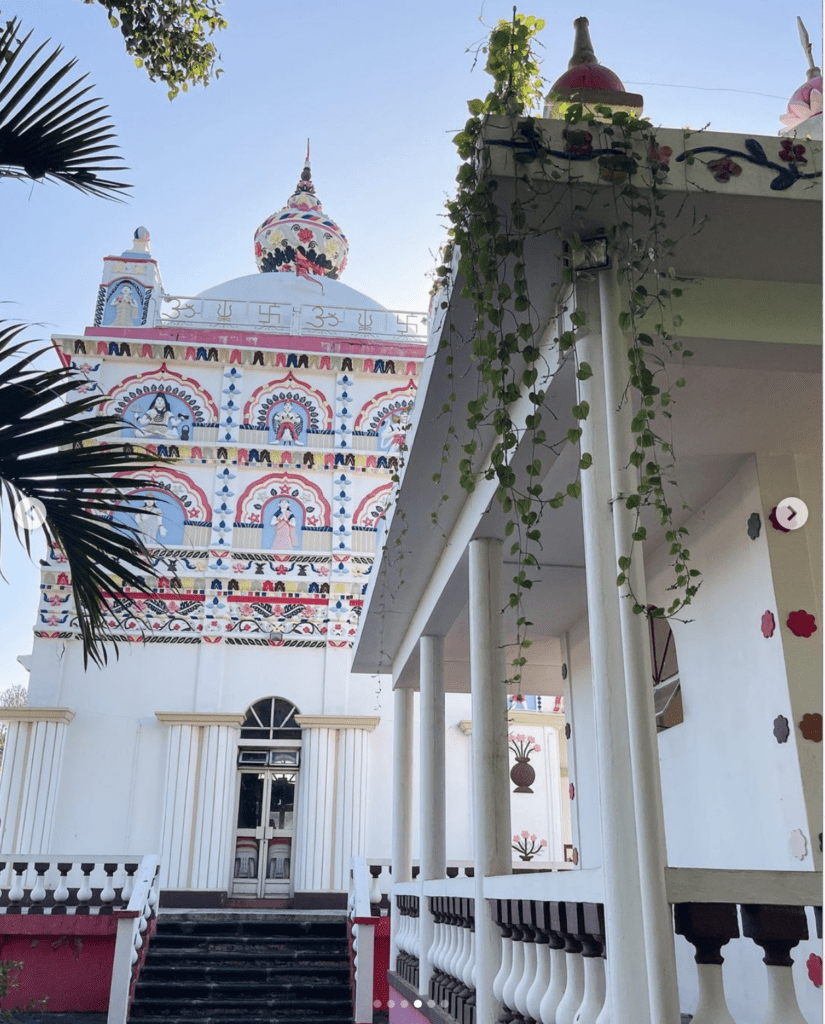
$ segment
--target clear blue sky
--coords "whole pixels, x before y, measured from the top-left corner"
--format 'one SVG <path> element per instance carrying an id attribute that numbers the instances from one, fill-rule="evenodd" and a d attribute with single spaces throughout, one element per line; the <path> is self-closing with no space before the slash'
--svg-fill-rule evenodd
<path id="1" fill-rule="evenodd" d="M 254 271 L 252 240 L 257 225 L 284 204 L 300 174 L 307 136 L 312 138 L 313 176 L 325 208 L 350 238 L 350 259 L 343 281 L 394 309 L 426 309 L 433 255 L 445 237 L 441 210 L 452 189 L 457 161 L 450 139 L 467 118 L 466 100 L 486 93 L 489 80 L 471 53 L 497 19 L 511 15 L 512 3 L 499 0 L 418 0 L 413 5 L 381 0 L 319 0 L 302 4 L 280 0 L 225 0 L 229 28 L 217 38 L 225 72 L 217 82 L 168 102 L 165 88 L 134 67 L 102 7 L 69 0 L 0 0 L 3 19 L 18 15 L 35 40 L 61 43 L 108 104 L 133 190 L 125 205 L 82 196 L 56 184 L 2 183 L 0 270 L 4 315 L 40 324 L 35 336 L 79 332 L 91 322 L 103 255 L 122 252 L 137 225 L 148 226 L 167 292 L 187 295 Z M 573 46 L 572 19 L 586 13 L 597 57 L 645 99 L 645 112 L 655 124 L 775 136 L 789 96 L 804 81 L 806 68 L 794 17 L 803 16 L 821 65 L 821 6 L 814 0 L 798 0 L 793 7 L 763 0 L 699 0 L 674 7 L 657 0 L 545 2 L 518 7 L 547 20 L 539 51 L 548 85 L 565 70 Z M 0 687 L 27 678 L 14 660 L 30 650 L 39 575 L 5 530 L 0 591 Z"/>

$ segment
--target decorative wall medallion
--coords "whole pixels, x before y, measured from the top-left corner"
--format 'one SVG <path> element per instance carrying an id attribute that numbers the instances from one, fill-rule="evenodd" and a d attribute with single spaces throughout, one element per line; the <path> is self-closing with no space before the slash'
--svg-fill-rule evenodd
<path id="1" fill-rule="evenodd" d="M 778 743 L 786 743 L 789 737 L 790 732 L 788 719 L 784 715 L 779 715 L 774 719 L 773 726 L 773 733 Z"/>
<path id="2" fill-rule="evenodd" d="M 524 861 L 529 861 L 537 854 L 547 847 L 547 839 L 538 840 L 537 835 L 529 833 L 529 830 L 522 830 L 522 833 L 513 835 L 512 849 L 519 853 L 520 859 Z"/>
<path id="3" fill-rule="evenodd" d="M 804 738 L 813 742 L 822 742 L 823 735 L 822 720 L 822 715 L 819 713 L 806 713 L 798 724 L 801 732 Z"/>
<path id="4" fill-rule="evenodd" d="M 575 785 L 571 782 L 569 784 L 569 797 L 572 802 L 575 798 Z"/>
<path id="5" fill-rule="evenodd" d="M 789 843 L 789 848 L 792 856 L 800 861 L 805 859 L 807 855 L 808 846 L 806 837 L 800 829 L 794 829 L 791 833 Z"/>
<path id="6" fill-rule="evenodd" d="M 579 854 L 578 849 L 574 847 L 571 853 L 571 860 L 574 865 L 577 865 L 579 861 Z"/>
<path id="7" fill-rule="evenodd" d="M 707 166 L 716 181 L 723 183 L 728 182 L 732 176 L 735 177 L 741 174 L 742 169 L 741 166 L 727 156 L 714 161 L 709 162 Z"/>
<path id="8" fill-rule="evenodd" d="M 815 617 L 811 614 L 803 610 L 799 610 L 790 613 L 787 620 L 786 624 L 793 634 L 800 637 L 809 638 L 817 629 Z"/>
<path id="9" fill-rule="evenodd" d="M 780 532 L 791 532 L 779 522 L 776 515 L 777 511 L 777 507 L 773 507 L 769 515 L 769 519 L 773 528 Z"/>
<path id="10" fill-rule="evenodd" d="M 566 723 L 564 731 L 565 733 L 565 737 L 568 741 L 570 739 L 572 731 L 570 723 Z"/>
<path id="11" fill-rule="evenodd" d="M 568 675 L 568 671 L 567 664 L 563 662 L 561 669 L 562 680 L 566 680 Z"/>
<path id="12" fill-rule="evenodd" d="M 758 512 L 753 512 L 748 519 L 747 526 L 748 535 L 751 540 L 755 540 L 759 537 L 761 530 L 761 518 Z"/>
<path id="13" fill-rule="evenodd" d="M 775 619 L 772 613 L 768 610 L 763 615 L 761 619 L 761 630 L 764 638 L 769 638 L 773 636 L 775 629 Z"/>
<path id="14" fill-rule="evenodd" d="M 808 977 L 816 988 L 822 988 L 823 969 L 822 958 L 815 953 L 811 953 L 806 962 Z"/>
<path id="15" fill-rule="evenodd" d="M 534 737 L 521 734 L 516 735 L 510 734 L 508 738 L 509 742 L 509 748 L 515 756 L 516 764 L 510 769 L 510 777 L 515 786 L 514 793 L 533 793 L 531 786 L 535 779 L 535 771 L 529 760 L 531 754 L 540 752 L 541 748 L 535 741 Z"/>

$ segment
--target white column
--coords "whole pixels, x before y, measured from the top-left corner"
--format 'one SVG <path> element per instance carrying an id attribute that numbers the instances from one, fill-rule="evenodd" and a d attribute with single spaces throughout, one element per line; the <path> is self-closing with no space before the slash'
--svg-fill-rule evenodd
<path id="1" fill-rule="evenodd" d="M 667 860 L 658 745 L 656 729 L 647 617 L 632 611 L 631 587 L 640 604 L 646 605 L 645 578 L 642 543 L 633 546 L 632 563 L 627 573 L 629 583 L 618 589 L 619 608 L 636 818 L 642 908 L 652 1024 L 677 1024 L 680 1018 L 673 930 L 665 886 Z M 612 268 L 599 275 L 602 343 L 615 546 L 618 555 L 630 554 L 631 538 L 636 526 L 636 512 L 626 508 L 626 498 L 636 490 L 639 471 L 627 462 L 633 445 L 631 423 L 634 413 L 628 396 L 623 400 L 627 376 L 627 341 L 617 322 L 621 306 L 616 275 Z"/>
<path id="2" fill-rule="evenodd" d="M 405 688 L 397 688 L 394 692 L 393 784 L 392 851 L 392 863 L 391 870 L 393 886 L 412 880 L 412 831 L 411 827 L 412 809 L 413 737 L 413 706 L 414 690 Z M 390 969 L 395 969 L 398 950 L 397 937 L 401 928 L 401 918 L 393 892 L 391 896 L 391 932 Z"/>
<path id="3" fill-rule="evenodd" d="M 0 783 L 0 849 L 13 854 L 49 853 L 54 815 L 61 773 L 66 726 L 73 720 L 76 712 L 64 707 L 0 708 L 0 719 L 8 722 Z"/>
<path id="4" fill-rule="evenodd" d="M 158 720 L 169 727 L 169 749 L 161 843 L 162 886 L 171 889 L 226 891 L 229 883 L 232 849 L 236 761 L 240 726 L 245 716 L 226 714 L 169 713 L 157 712 Z"/>
<path id="5" fill-rule="evenodd" d="M 491 984 L 499 969 L 500 937 L 483 894 L 484 877 L 511 873 L 510 818 L 506 699 L 506 670 L 503 644 L 501 603 L 502 544 L 500 540 L 485 538 L 471 541 L 469 548 L 469 608 L 472 732 L 472 758 L 475 804 L 473 843 L 475 871 L 476 1001 L 476 1024 L 494 1024 L 501 1012 L 501 1004 L 493 994 Z"/>
<path id="6" fill-rule="evenodd" d="M 295 890 L 346 893 L 352 856 L 364 855 L 366 836 L 366 801 L 368 766 L 368 750 L 367 733 L 375 728 L 380 719 L 373 716 L 322 716 L 300 715 L 295 719 L 302 728 L 302 762 L 299 780 L 295 851 Z"/>
<path id="7" fill-rule="evenodd" d="M 579 332 L 577 347 L 579 359 L 592 365 L 596 372 L 587 381 L 578 381 L 579 401 L 587 401 L 591 411 L 582 423 L 581 451 L 592 453 L 593 467 L 580 474 L 594 714 L 597 743 L 608 968 L 607 995 L 611 1020 L 647 1024 L 651 1022 L 646 961 L 639 949 L 643 931 L 636 822 L 618 604 L 615 593 L 617 566 L 610 503 L 610 481 L 605 399 L 601 360 L 600 311 L 596 283 L 579 281 L 576 292 L 578 308 L 586 313 L 586 324 Z"/>
<path id="8" fill-rule="evenodd" d="M 419 911 L 421 954 L 419 961 L 419 989 L 424 995 L 428 994 L 432 965 L 430 954 L 434 938 L 434 923 L 424 892 L 424 880 L 446 878 L 445 738 L 444 671 L 444 637 L 422 636 L 419 642 L 420 667 L 419 674 L 420 707 L 419 728 L 419 811 L 420 879 L 421 885 Z"/>

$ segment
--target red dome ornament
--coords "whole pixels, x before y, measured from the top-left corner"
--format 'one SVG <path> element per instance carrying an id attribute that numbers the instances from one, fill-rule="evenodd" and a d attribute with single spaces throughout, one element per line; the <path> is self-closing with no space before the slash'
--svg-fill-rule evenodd
<path id="1" fill-rule="evenodd" d="M 568 64 L 568 70 L 561 75 L 552 86 L 546 99 L 543 116 L 553 118 L 563 118 L 565 107 L 572 102 L 581 102 L 589 107 L 604 103 L 614 111 L 624 110 L 640 117 L 643 107 L 643 99 L 641 95 L 627 92 L 620 78 L 610 69 L 600 64 L 594 52 L 589 33 L 589 20 L 585 17 L 580 17 L 573 22 L 576 32 L 573 54 Z M 590 116 L 598 118 L 589 108 Z"/>

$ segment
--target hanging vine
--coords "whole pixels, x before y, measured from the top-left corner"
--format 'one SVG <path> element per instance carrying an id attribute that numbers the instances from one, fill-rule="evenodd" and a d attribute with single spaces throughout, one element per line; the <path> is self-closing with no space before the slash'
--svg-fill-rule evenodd
<path id="1" fill-rule="evenodd" d="M 540 561 L 543 513 L 581 495 L 580 474 L 593 466 L 592 454 L 581 451 L 576 476 L 552 497 L 542 489 L 550 453 L 557 455 L 565 444 L 579 444 L 590 407 L 583 400 L 572 407 L 573 425 L 558 437 L 556 424 L 568 417 L 548 405 L 547 388 L 555 371 L 528 283 L 525 248 L 531 240 L 552 232 L 560 237 L 571 210 L 584 213 L 593 199 L 610 195 L 613 213 L 607 235 L 612 273 L 616 273 L 623 302 L 618 322 L 627 339 L 627 380 L 623 401 L 634 401 L 633 442 L 627 462 L 638 469 L 637 488 L 624 500 L 636 514 L 635 529 L 618 561 L 617 585 L 631 587 L 628 575 L 636 545 L 647 537 L 639 518 L 644 507 L 653 506 L 669 543 L 674 601 L 650 614 L 673 617 L 690 604 L 701 582 L 685 543 L 687 528 L 676 525 L 668 487 L 675 483 L 673 445 L 666 433 L 674 392 L 685 385 L 684 377 L 670 383 L 665 357 L 690 356 L 673 334 L 682 323 L 672 304 L 683 294 L 672 267 L 665 269 L 674 249 L 663 204 L 670 149 L 659 146 L 650 121 L 601 105 L 588 112 L 580 102 L 560 106 L 566 125 L 563 149 L 549 149 L 530 110 L 541 100 L 543 89 L 532 47 L 543 20 L 515 13 L 511 22 L 501 21 L 489 37 L 486 68 L 494 83 L 486 98 L 469 101 L 470 119 L 454 140 L 461 158 L 456 197 L 447 203 L 449 239 L 436 272 L 436 288 L 448 289 L 457 270 L 463 278 L 463 296 L 472 303 L 473 321 L 468 339 L 447 334 L 441 345 L 469 344 L 478 387 L 465 412 L 472 439 L 463 444 L 458 467 L 461 486 L 470 494 L 482 478 L 496 481 L 495 496 L 507 518 L 505 529 L 516 564 L 508 603 L 516 613 L 517 647 L 510 683 L 519 683 L 529 641 L 524 595 L 532 587 Z M 561 329 L 550 346 L 561 364 L 572 358 L 579 381 L 598 371 L 576 356 L 577 330 L 587 326 L 584 311 L 562 307 Z M 490 167 L 493 146 L 511 150 L 518 173 L 506 183 L 514 192 L 506 198 Z M 600 182 L 588 183 L 573 171 L 583 161 L 598 161 Z M 566 265 L 563 272 L 568 298 L 585 273 Z M 562 238 L 574 256 L 587 244 L 575 232 Z M 450 439 L 457 433 L 450 418 L 438 481 L 450 456 Z M 527 452 L 525 474 L 518 474 L 512 464 L 515 451 Z M 492 117 L 496 127 L 511 126 L 492 141 L 483 134 Z M 642 601 L 630 590 L 634 613 L 646 611 Z M 520 416 L 515 408 L 527 395 L 529 413 Z M 454 418 L 454 394 L 443 411 Z M 448 373 L 454 358 L 447 353 Z"/>

